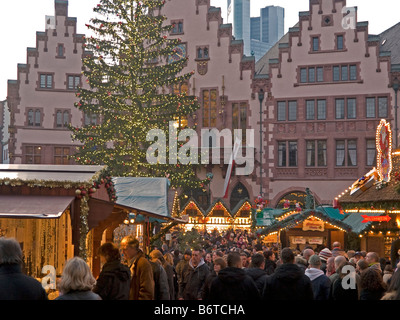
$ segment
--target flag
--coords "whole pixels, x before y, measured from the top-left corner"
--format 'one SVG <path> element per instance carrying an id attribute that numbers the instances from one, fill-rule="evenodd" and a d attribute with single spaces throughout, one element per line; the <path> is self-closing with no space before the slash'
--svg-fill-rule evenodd
<path id="1" fill-rule="evenodd" d="M 228 194 L 228 188 L 232 171 L 239 149 L 241 145 L 241 140 L 238 138 L 236 138 L 231 155 L 228 168 L 226 174 L 224 185 L 224 198 L 227 198 Z"/>

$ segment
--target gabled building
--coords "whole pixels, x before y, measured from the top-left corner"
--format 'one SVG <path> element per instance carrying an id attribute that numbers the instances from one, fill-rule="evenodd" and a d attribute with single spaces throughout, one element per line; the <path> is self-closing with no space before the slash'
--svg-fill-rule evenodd
<path id="1" fill-rule="evenodd" d="M 84 35 L 77 32 L 77 19 L 68 16 L 68 0 L 55 0 L 55 16 L 46 16 L 45 32 L 36 32 L 36 47 L 27 48 L 27 56 L 26 63 L 18 64 L 17 80 L 8 80 L 8 104 L 11 113 L 9 147 L 10 164 L 73 164 L 68 158 L 75 150 L 76 143 L 71 142 L 71 134 L 66 125 L 80 126 L 87 122 L 94 121 L 89 115 L 84 116 L 74 105 L 77 86 L 82 85 L 82 60 L 87 53 L 83 47 Z"/>

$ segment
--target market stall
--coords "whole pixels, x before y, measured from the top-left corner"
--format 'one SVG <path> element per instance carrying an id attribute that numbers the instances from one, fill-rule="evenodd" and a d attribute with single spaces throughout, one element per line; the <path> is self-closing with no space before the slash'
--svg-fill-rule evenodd
<path id="1" fill-rule="evenodd" d="M 361 177 L 334 199 L 334 206 L 350 215 L 345 220 L 353 229 L 358 235 L 360 239 L 360 249 L 366 251 L 373 251 L 378 253 L 382 257 L 390 258 L 390 249 L 392 241 L 399 238 L 400 230 L 400 160 L 400 151 L 392 151 L 392 135 L 390 124 L 382 119 L 376 131 L 376 140 L 377 166 Z"/>

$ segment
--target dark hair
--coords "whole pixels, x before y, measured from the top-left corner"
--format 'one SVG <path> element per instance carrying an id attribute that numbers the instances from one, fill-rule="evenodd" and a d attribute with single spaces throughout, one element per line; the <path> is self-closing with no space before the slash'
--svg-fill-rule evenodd
<path id="1" fill-rule="evenodd" d="M 0 265 L 17 264 L 22 264 L 23 262 L 23 254 L 20 245 L 16 239 L 12 238 L 10 238 L 0 237 Z"/>
<path id="2" fill-rule="evenodd" d="M 394 300 L 400 300 L 400 269 L 396 270 L 390 280 L 390 282 L 389 286 L 387 290 L 387 293 L 395 293 L 394 296 Z"/>
<path id="3" fill-rule="evenodd" d="M 265 260 L 264 255 L 259 253 L 254 253 L 256 254 L 252 255 L 251 260 L 250 268 L 260 268 L 263 262 L 265 262 Z"/>
<path id="4" fill-rule="evenodd" d="M 263 254 L 266 260 L 267 260 L 272 256 L 276 254 L 272 251 L 272 250 L 268 250 L 263 253 Z"/>
<path id="5" fill-rule="evenodd" d="M 227 263 L 228 267 L 236 267 L 238 263 L 242 262 L 241 261 L 240 254 L 236 252 L 230 252 L 228 255 L 227 259 Z"/>
<path id="6" fill-rule="evenodd" d="M 227 263 L 226 262 L 223 258 L 216 258 L 214 262 L 214 265 L 219 265 L 221 266 L 221 270 L 222 269 L 226 268 Z"/>
<path id="7" fill-rule="evenodd" d="M 294 261 L 294 254 L 291 248 L 285 247 L 287 248 L 283 248 L 280 255 L 283 264 L 293 263 Z"/>
<path id="8" fill-rule="evenodd" d="M 360 284 L 362 289 L 367 289 L 371 291 L 378 291 L 386 288 L 381 275 L 380 272 L 374 269 L 370 268 L 368 268 L 363 272 L 361 273 L 360 280 Z"/>
<path id="9" fill-rule="evenodd" d="M 104 256 L 107 262 L 118 260 L 122 259 L 121 258 L 120 252 L 118 248 L 114 243 L 108 242 L 109 243 L 105 243 L 99 247 L 98 252 L 99 255 Z"/>

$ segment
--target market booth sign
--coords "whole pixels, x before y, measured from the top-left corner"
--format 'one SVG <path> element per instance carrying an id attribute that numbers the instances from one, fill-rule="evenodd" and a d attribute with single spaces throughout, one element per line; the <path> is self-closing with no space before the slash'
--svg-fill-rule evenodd
<path id="1" fill-rule="evenodd" d="M 318 231 L 323 232 L 324 230 L 324 221 L 320 220 L 314 220 L 306 219 L 308 220 L 304 220 L 302 230 L 305 231 Z"/>

